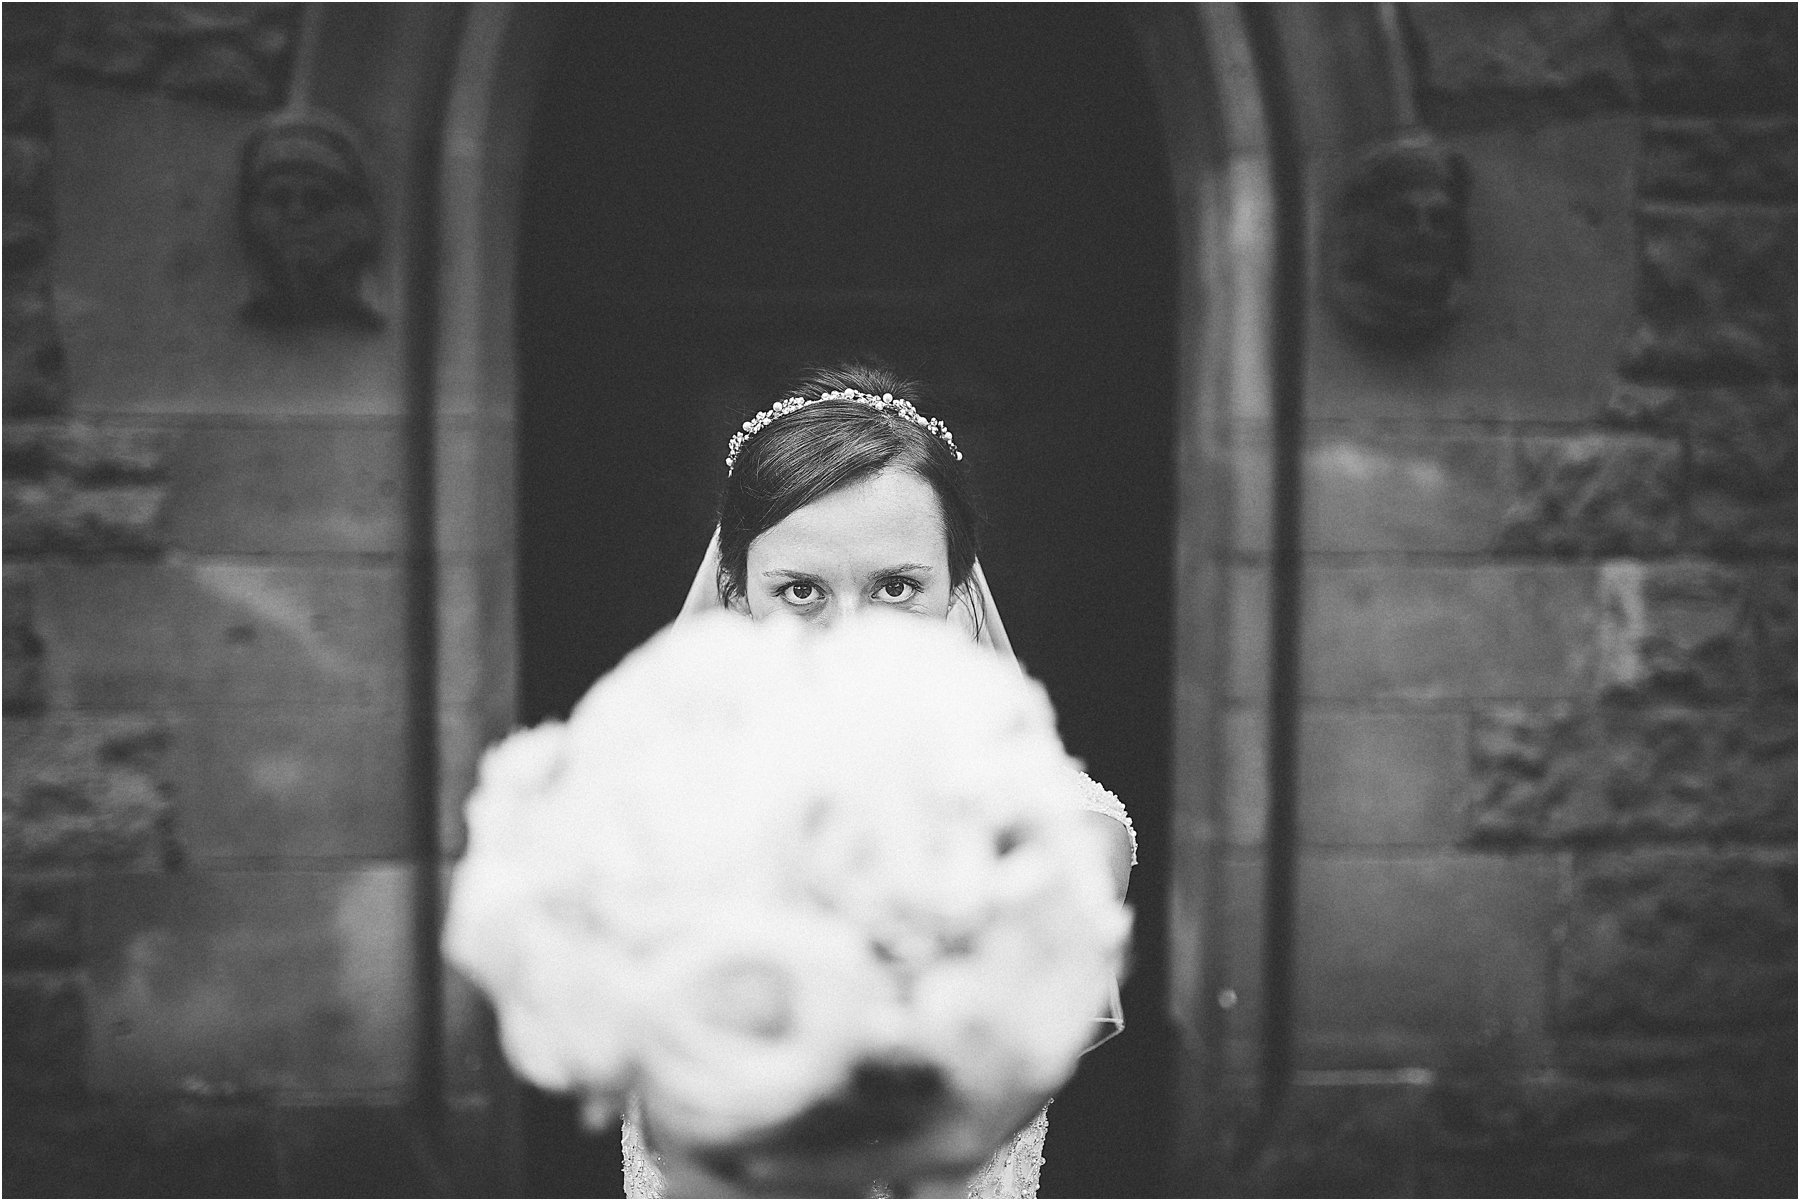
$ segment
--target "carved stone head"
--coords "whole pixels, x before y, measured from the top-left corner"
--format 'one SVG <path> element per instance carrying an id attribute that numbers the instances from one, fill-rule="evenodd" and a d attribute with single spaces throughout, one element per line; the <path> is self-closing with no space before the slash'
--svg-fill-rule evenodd
<path id="1" fill-rule="evenodd" d="M 282 113 L 260 126 L 245 143 L 241 156 L 238 212 L 241 237 L 257 275 L 257 289 L 242 310 L 244 318 L 263 325 L 334 324 L 369 329 L 379 327 L 383 321 L 362 296 L 363 281 L 378 255 L 378 223 L 372 192 L 355 136 L 343 123 L 320 113 Z"/>
<path id="2" fill-rule="evenodd" d="M 1327 253 L 1327 285 L 1334 307 L 1348 323 L 1364 333 L 1395 340 L 1415 339 L 1434 333 L 1449 323 L 1459 310 L 1469 276 L 1468 177 L 1464 159 L 1421 135 L 1377 146 L 1356 161 L 1333 209 Z"/>

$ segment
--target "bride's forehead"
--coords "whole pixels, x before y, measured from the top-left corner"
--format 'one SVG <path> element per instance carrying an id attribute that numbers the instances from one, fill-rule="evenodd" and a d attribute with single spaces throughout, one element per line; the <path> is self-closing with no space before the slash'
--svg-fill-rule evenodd
<path id="1" fill-rule="evenodd" d="M 795 511 L 756 540 L 766 551 L 781 548 L 798 549 L 805 545 L 859 547 L 897 542 L 918 545 L 943 553 L 944 538 L 942 509 L 933 487 L 909 471 L 887 471 L 832 492 Z"/>

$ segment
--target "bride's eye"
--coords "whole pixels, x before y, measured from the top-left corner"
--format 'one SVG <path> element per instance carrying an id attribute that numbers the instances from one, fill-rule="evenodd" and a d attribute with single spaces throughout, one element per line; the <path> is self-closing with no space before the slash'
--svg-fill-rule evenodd
<path id="1" fill-rule="evenodd" d="M 876 599 L 890 603 L 905 603 L 913 599 L 920 590 L 919 586 L 914 582 L 901 577 L 893 577 L 880 584 L 876 591 Z"/>
<path id="2" fill-rule="evenodd" d="M 794 581 L 782 587 L 778 592 L 781 598 L 791 604 L 798 605 L 807 605 L 816 599 L 819 591 L 816 585 L 807 581 Z"/>

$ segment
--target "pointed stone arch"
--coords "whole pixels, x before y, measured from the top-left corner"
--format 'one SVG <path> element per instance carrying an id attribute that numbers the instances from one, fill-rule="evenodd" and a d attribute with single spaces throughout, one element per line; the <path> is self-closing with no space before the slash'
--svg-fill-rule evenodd
<path id="1" fill-rule="evenodd" d="M 1291 947 L 1265 900 L 1280 891 L 1281 841 L 1231 829 L 1244 792 L 1269 794 L 1269 766 L 1293 749 L 1232 737 L 1233 721 L 1276 732 L 1283 695 L 1268 679 L 1280 639 L 1279 560 L 1287 552 L 1276 499 L 1283 487 L 1280 408 L 1299 403 L 1299 376 L 1282 372 L 1304 335 L 1309 196 L 1358 148 L 1408 123 L 1410 84 L 1388 6 L 1169 6 L 1135 9 L 1130 19 L 1162 118 L 1178 228 L 1177 429 L 1172 825 L 1171 871 L 1167 1013 L 1179 1039 L 1174 1182 L 1202 1180 L 1207 1157 L 1246 1128 L 1280 1088 L 1282 1017 L 1268 990 Z M 539 63 L 557 20 L 553 5 L 311 5 L 295 78 L 296 94 L 361 126 L 386 177 L 389 228 L 402 232 L 383 266 L 395 302 L 395 382 L 412 400 L 411 480 L 414 802 L 423 839 L 418 929 L 419 1029 L 415 1096 L 434 1127 L 466 1119 L 503 1149 L 509 1134 L 491 1082 L 477 1008 L 435 961 L 438 869 L 460 850 L 460 812 L 480 749 L 514 722 L 514 433 L 518 386 L 513 335 L 517 213 Z"/>

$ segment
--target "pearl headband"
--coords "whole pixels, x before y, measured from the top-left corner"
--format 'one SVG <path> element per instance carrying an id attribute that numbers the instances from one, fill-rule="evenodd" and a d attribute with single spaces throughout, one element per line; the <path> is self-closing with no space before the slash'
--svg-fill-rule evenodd
<path id="1" fill-rule="evenodd" d="M 945 444 L 957 460 L 963 459 L 948 428 L 940 419 L 923 417 L 910 402 L 889 393 L 877 396 L 852 389 L 825 393 L 814 399 L 791 397 L 778 401 L 775 405 L 743 423 L 740 431 L 731 437 L 725 462 L 728 475 L 732 472 L 739 454 L 745 444 L 759 432 L 780 418 L 822 402 L 845 401 L 894 415 L 926 430 Z"/>

